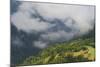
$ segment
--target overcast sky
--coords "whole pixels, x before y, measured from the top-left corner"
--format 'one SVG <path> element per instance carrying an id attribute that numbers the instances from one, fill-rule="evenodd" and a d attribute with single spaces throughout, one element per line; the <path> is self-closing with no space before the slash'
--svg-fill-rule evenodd
<path id="1" fill-rule="evenodd" d="M 37 47 L 42 48 L 46 47 L 50 42 L 56 42 L 62 39 L 62 41 L 71 39 L 72 38 L 75 36 L 76 36 L 84 34 L 93 29 L 95 17 L 95 7 L 93 6 L 89 6 L 75 5 L 59 4 L 46 3 L 30 2 L 21 2 L 21 4 L 19 5 L 17 5 L 17 9 L 11 16 L 11 20 L 12 24 L 16 26 L 19 29 L 17 30 L 22 30 L 26 32 L 27 33 L 37 32 L 38 33 L 42 32 L 42 34 L 40 36 L 38 41 L 33 42 L 33 45 Z M 68 30 L 69 27 L 70 31 L 65 31 Z M 54 28 L 57 28 L 55 31 Z M 48 31 L 51 30 L 53 31 Z M 59 25 L 60 24 L 62 25 Z"/>

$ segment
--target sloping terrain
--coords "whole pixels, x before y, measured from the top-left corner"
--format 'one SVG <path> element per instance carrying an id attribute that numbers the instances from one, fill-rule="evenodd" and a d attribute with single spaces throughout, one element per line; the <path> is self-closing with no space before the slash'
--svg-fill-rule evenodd
<path id="1" fill-rule="evenodd" d="M 51 46 L 43 50 L 36 56 L 31 56 L 28 58 L 25 59 L 27 60 L 23 60 L 25 61 L 21 64 L 19 65 L 27 65 L 36 64 L 34 65 L 41 64 L 49 64 L 64 63 L 79 62 L 94 61 L 95 59 L 95 47 L 94 38 L 90 38 L 82 39 L 78 38 L 78 39 L 67 42 L 59 43 L 53 45 L 55 46 Z"/>

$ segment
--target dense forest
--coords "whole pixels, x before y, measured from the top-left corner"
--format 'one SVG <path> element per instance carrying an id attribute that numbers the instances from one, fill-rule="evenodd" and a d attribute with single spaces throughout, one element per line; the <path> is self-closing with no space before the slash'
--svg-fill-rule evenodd
<path id="1" fill-rule="evenodd" d="M 94 38 L 87 38 L 85 39 L 79 38 L 76 40 L 72 40 L 69 42 L 57 43 L 53 46 L 51 46 L 43 50 L 36 56 L 31 56 L 25 59 L 22 64 L 19 65 L 32 65 L 35 64 L 33 65 L 42 64 L 49 64 L 64 63 L 79 62 L 94 61 L 95 59 L 95 45 L 94 40 L 95 42 Z"/>

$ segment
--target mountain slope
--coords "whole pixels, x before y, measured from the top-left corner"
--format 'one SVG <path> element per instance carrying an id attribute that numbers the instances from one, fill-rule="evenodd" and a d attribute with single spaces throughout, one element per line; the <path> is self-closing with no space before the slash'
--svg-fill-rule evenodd
<path id="1" fill-rule="evenodd" d="M 47 48 L 42 51 L 36 56 L 30 56 L 29 58 L 25 58 L 27 59 L 21 64 L 19 65 L 27 65 L 36 64 L 34 65 L 41 64 L 51 64 L 60 63 L 64 63 L 79 62 L 94 61 L 95 59 L 95 49 L 94 38 L 90 38 L 82 39 L 79 38 L 79 39 L 68 42 L 58 43 L 53 46 L 51 46 Z"/>

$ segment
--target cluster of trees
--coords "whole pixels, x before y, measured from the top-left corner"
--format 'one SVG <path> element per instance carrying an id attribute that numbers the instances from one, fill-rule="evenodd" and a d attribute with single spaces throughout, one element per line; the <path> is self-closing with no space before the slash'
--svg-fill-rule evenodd
<path id="1" fill-rule="evenodd" d="M 35 64 L 33 65 L 42 64 L 49 64 L 64 63 L 78 62 L 93 61 L 95 60 L 95 58 L 94 56 L 96 55 L 92 56 L 93 60 L 88 59 L 89 55 L 90 56 L 94 54 L 89 53 L 91 49 L 88 49 L 88 47 L 92 48 L 93 51 L 95 49 L 94 38 L 80 39 L 79 37 L 79 39 L 71 41 L 72 42 L 66 42 L 54 44 L 54 46 L 51 46 L 43 50 L 36 56 L 31 56 L 28 58 L 25 59 L 27 60 L 23 60 L 25 61 L 21 64 L 19 65 L 30 65 Z"/>

